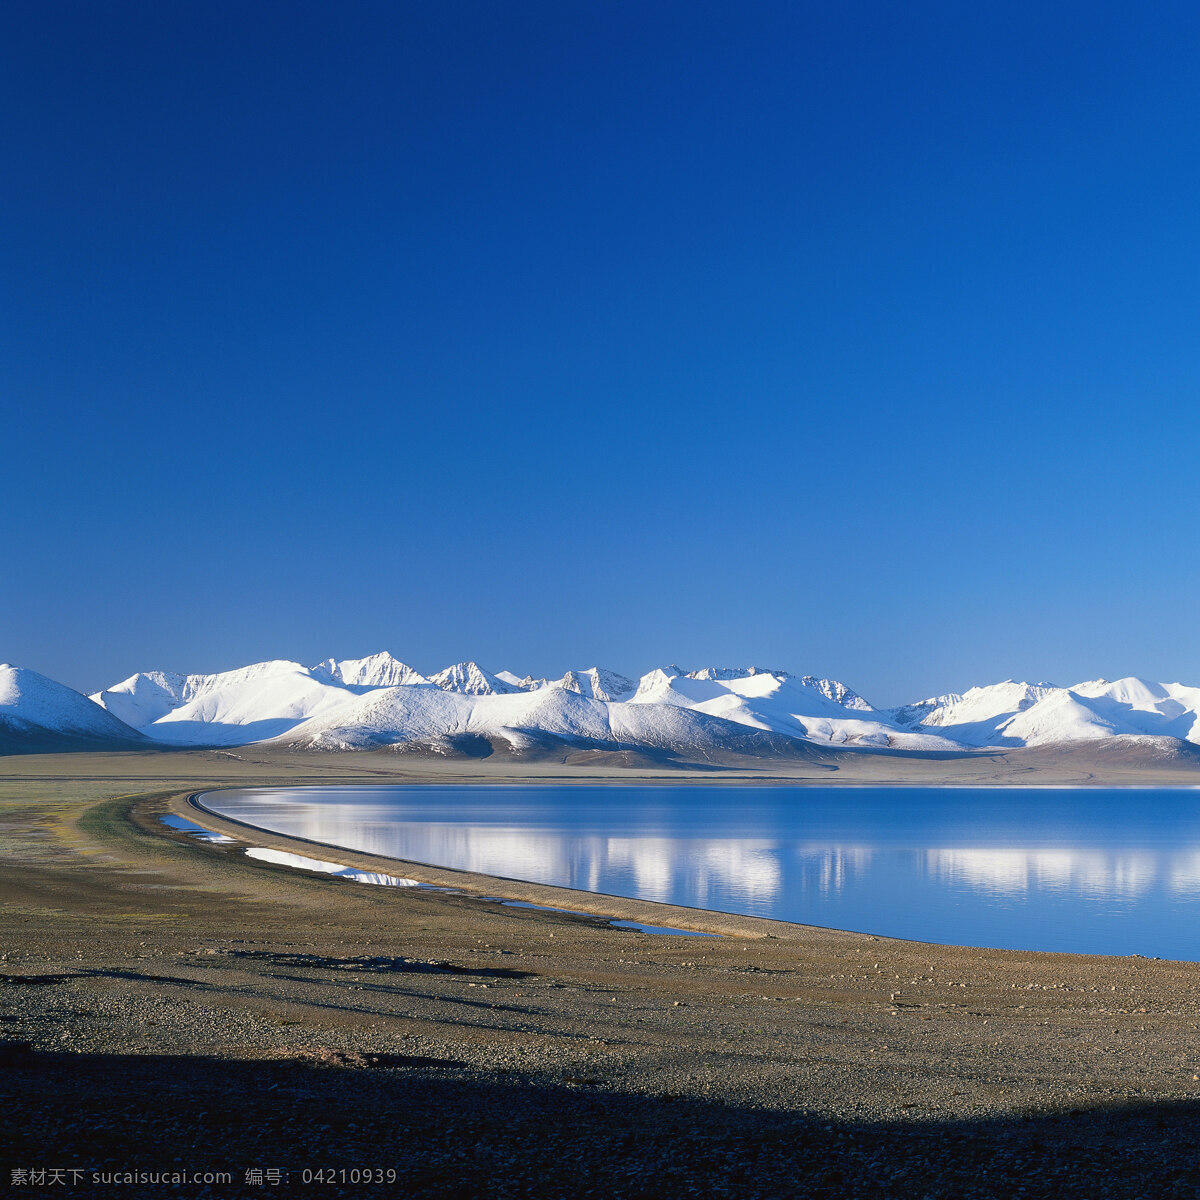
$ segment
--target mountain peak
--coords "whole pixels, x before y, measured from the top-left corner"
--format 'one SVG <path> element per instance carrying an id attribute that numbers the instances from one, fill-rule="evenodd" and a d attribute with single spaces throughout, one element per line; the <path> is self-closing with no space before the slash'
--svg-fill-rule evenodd
<path id="1" fill-rule="evenodd" d="M 0 753 L 7 753 L 7 745 L 14 744 L 19 751 L 22 744 L 65 742 L 68 749 L 74 744 L 118 745 L 124 748 L 144 741 L 141 734 L 118 719 L 84 695 L 31 669 L 6 664 L 0 667 Z"/>
<path id="2" fill-rule="evenodd" d="M 138 744 L 139 732 L 170 745 L 239 745 L 287 736 L 298 728 L 337 730 L 346 745 L 414 743 L 473 731 L 532 746 L 541 735 L 580 738 L 580 744 L 606 744 L 624 728 L 682 730 L 693 714 L 713 735 L 733 729 L 827 745 L 946 751 L 1001 746 L 1026 746 L 1104 737 L 1158 737 L 1200 744 L 1200 689 L 1132 677 L 1092 680 L 1066 688 L 1011 679 L 880 711 L 840 681 L 756 667 L 706 667 L 685 672 L 675 664 L 648 672 L 637 682 L 599 667 L 568 671 L 556 681 L 486 671 L 473 660 L 454 664 L 428 679 L 384 650 L 361 659 L 329 660 L 312 667 L 277 659 L 206 676 L 159 671 L 140 672 L 89 699 L 24 668 L 0 666 L 0 744 L 75 747 L 98 745 L 102 736 L 115 745 Z"/>
<path id="3" fill-rule="evenodd" d="M 812 688 L 841 707 L 866 711 L 874 711 L 872 706 L 859 694 L 840 681 L 806 675 L 798 680 L 802 685 Z"/>
<path id="4" fill-rule="evenodd" d="M 573 692 L 594 699 L 609 702 L 624 700 L 632 696 L 638 686 L 635 682 L 620 674 L 606 669 L 594 667 L 581 671 L 567 671 L 561 679 L 553 682 L 550 686 Z"/>
<path id="5" fill-rule="evenodd" d="M 468 661 L 455 664 L 429 677 L 429 681 L 446 691 L 456 692 L 471 695 L 499 695 L 510 694 L 521 689 L 486 671 L 473 661 Z"/>
<path id="6" fill-rule="evenodd" d="M 687 677 L 700 680 L 723 681 L 729 681 L 763 675 L 768 675 L 778 679 L 783 679 L 789 677 L 786 671 L 769 669 L 753 666 L 747 667 L 708 667 L 686 673 Z M 679 668 L 671 668 L 677 672 Z"/>
<path id="7" fill-rule="evenodd" d="M 426 677 L 385 650 L 361 659 L 343 660 L 327 659 L 312 669 L 315 676 L 354 687 L 384 687 L 420 685 L 429 683 Z"/>

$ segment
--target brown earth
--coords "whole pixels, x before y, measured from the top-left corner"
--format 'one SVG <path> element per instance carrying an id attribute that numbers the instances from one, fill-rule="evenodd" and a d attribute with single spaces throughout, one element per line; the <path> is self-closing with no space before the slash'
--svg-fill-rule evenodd
<path id="1" fill-rule="evenodd" d="M 166 830 L 158 818 L 197 789 L 218 784 L 528 779 L 556 781 L 780 780 L 779 772 L 620 772 L 599 764 L 432 763 L 386 756 L 251 756 L 237 753 L 30 756 L 0 760 L 0 1081 L 4 1171 L 69 1170 L 61 1194 L 243 1196 L 272 1189 L 295 1195 L 536 1196 L 1013 1196 L 1192 1196 L 1200 1194 L 1200 965 L 927 945 L 508 883 L 336 851 L 336 860 L 459 888 L 459 894 L 365 886 L 247 860 L 244 841 L 314 854 L 312 846 L 229 826 L 241 844 L 215 847 Z M 891 782 L 1022 781 L 1025 771 L 1002 755 L 924 764 L 885 759 Z M 112 1171 L 228 1171 L 229 1183 L 105 1184 Z M 716 938 L 661 936 L 611 928 L 605 915 L 722 934 Z M 594 918 L 501 906 L 478 897 L 499 894 L 598 913 Z M 281 1172 L 279 1185 L 245 1183 L 254 1169 Z M 866 768 L 839 763 L 838 778 L 866 779 Z M 1096 777 L 1096 763 L 1061 768 Z M 809 764 L 812 783 L 831 779 Z M 188 814 L 214 830 L 219 819 Z"/>

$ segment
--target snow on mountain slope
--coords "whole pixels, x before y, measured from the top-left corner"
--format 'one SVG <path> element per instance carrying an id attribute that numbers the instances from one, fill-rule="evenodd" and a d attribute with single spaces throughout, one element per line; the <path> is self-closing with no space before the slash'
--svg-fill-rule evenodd
<path id="1" fill-rule="evenodd" d="M 430 681 L 410 666 L 394 658 L 390 653 L 384 651 L 362 659 L 337 661 L 331 658 L 311 669 L 312 673 L 319 679 L 323 673 L 330 681 L 361 688 L 374 688 L 424 684 Z"/>
<path id="2" fill-rule="evenodd" d="M 284 659 L 211 675 L 182 675 L 160 672 L 140 673 L 94 696 L 96 702 L 153 738 L 176 745 L 235 745 L 281 736 L 312 717 L 329 714 L 363 696 L 398 687 L 471 697 L 509 694 L 520 690 L 470 662 L 457 664 L 428 679 L 384 651 L 364 659 L 345 660 L 328 659 L 311 668 Z"/>
<path id="3" fill-rule="evenodd" d="M 1007 720 L 1002 727 L 1003 739 L 1012 744 L 1034 746 L 1056 742 L 1103 738 L 1136 732 L 1120 723 L 1104 711 L 1107 706 L 1082 697 L 1069 689 L 1059 689 Z"/>
<path id="4" fill-rule="evenodd" d="M 872 705 L 842 682 L 807 675 L 800 678 L 800 683 L 815 689 L 841 707 L 871 712 L 875 711 Z"/>
<path id="5" fill-rule="evenodd" d="M 741 738 L 780 737 L 841 746 L 939 751 L 1093 741 L 1108 737 L 1182 739 L 1200 746 L 1200 689 L 1133 678 L 1089 681 L 1070 689 L 1010 680 L 880 711 L 839 681 L 757 668 L 706 668 L 686 672 L 674 665 L 648 672 L 636 682 L 601 668 L 569 671 L 555 681 L 485 671 L 474 662 L 459 663 L 428 678 L 384 651 L 360 660 L 329 659 L 311 668 L 292 661 L 271 661 L 212 675 L 142 672 L 94 696 L 86 714 L 104 713 L 152 738 L 175 745 L 232 745 L 293 735 L 307 744 L 387 745 L 463 735 L 506 738 L 517 747 L 543 736 L 593 745 L 638 744 L 660 748 L 690 746 L 708 752 L 723 738 L 726 749 Z"/>
<path id="6" fill-rule="evenodd" d="M 313 749 L 356 749 L 429 742 L 470 734 L 498 739 L 521 751 L 548 735 L 574 745 L 612 749 L 636 747 L 710 755 L 720 753 L 807 753 L 802 742 L 742 729 L 738 725 L 683 709 L 602 702 L 564 688 L 548 687 L 531 692 L 474 695 L 401 687 L 369 694 L 333 714 L 308 720 L 278 741 Z"/>
<path id="7" fill-rule="evenodd" d="M 1159 684 L 1131 677 L 1113 682 L 1102 680 L 1090 681 L 1067 688 L 1009 681 L 985 687 L 973 688 L 963 695 L 949 694 L 891 711 L 896 722 L 913 729 L 934 729 L 962 745 L 970 747 L 1036 745 L 1118 736 L 1168 737 L 1200 743 L 1200 690 L 1179 684 Z"/>
<path id="8" fill-rule="evenodd" d="M 748 727 L 746 722 L 731 721 L 719 715 L 683 708 L 658 708 L 626 702 L 608 705 L 612 731 L 617 742 L 628 745 L 649 745 L 678 752 L 725 752 L 749 755 L 766 754 L 804 754 L 807 743 L 794 735 L 784 732 Z"/>
<path id="9" fill-rule="evenodd" d="M 1062 719 L 1060 729 L 1054 725 L 1054 710 L 1041 711 L 1045 703 L 1034 706 L 1007 727 L 1006 733 L 1030 745 L 1088 737 L 1123 735 L 1141 735 L 1174 738 L 1200 744 L 1200 690 L 1179 684 L 1163 684 L 1129 677 L 1113 682 L 1097 680 L 1076 685 L 1066 693 L 1074 699 L 1070 710 L 1071 720 Z"/>
<path id="10" fill-rule="evenodd" d="M 1200 689 L 1177 683 L 1160 684 L 1130 677 L 1111 683 L 1101 680 L 1076 685 L 1072 690 L 1081 696 L 1119 706 L 1124 721 L 1141 732 L 1154 736 L 1170 736 L 1200 745 Z"/>
<path id="11" fill-rule="evenodd" d="M 474 701 L 465 695 L 440 689 L 401 686 L 367 693 L 354 699 L 337 713 L 310 718 L 275 740 L 316 749 L 367 748 L 393 744 L 402 740 L 423 741 L 467 732 Z"/>
<path id="12" fill-rule="evenodd" d="M 708 681 L 727 682 L 758 676 L 767 676 L 775 678 L 781 678 L 789 674 L 784 671 L 766 669 L 752 666 L 743 668 L 715 667 L 708 667 L 688 672 L 682 672 L 680 668 L 673 666 L 667 669 L 667 673 L 684 674 L 689 678 Z"/>
<path id="13" fill-rule="evenodd" d="M 475 662 L 469 661 L 453 665 L 429 677 L 430 681 L 443 690 L 470 695 L 508 694 L 521 689 L 521 685 L 510 684 L 484 670 Z"/>
<path id="14" fill-rule="evenodd" d="M 1006 732 L 1009 722 L 1017 715 L 1063 690 L 1049 684 L 1032 684 L 1007 680 L 999 684 L 972 688 L 963 695 L 951 693 L 891 710 L 890 716 L 899 725 L 915 730 L 934 731 L 964 746 L 979 747 L 1005 744 L 1010 735 Z"/>
<path id="15" fill-rule="evenodd" d="M 381 746 L 417 741 L 429 741 L 466 734 L 495 734 L 503 737 L 510 732 L 529 730 L 588 740 L 609 741 L 607 706 L 556 688 L 498 694 L 475 694 L 422 688 L 400 687 L 367 694 L 337 713 L 303 722 L 282 741 L 324 749 Z"/>
<path id="16" fill-rule="evenodd" d="M 92 742 L 98 745 L 115 744 L 125 747 L 145 742 L 139 733 L 82 694 L 29 669 L 2 664 L 0 668 L 0 753 L 10 744 L 18 748 L 22 741 L 52 748 L 55 742 Z"/>
<path id="17" fill-rule="evenodd" d="M 817 691 L 840 707 L 870 711 L 874 711 L 871 705 L 862 697 L 840 681 L 805 675 L 797 679 L 785 671 L 752 667 L 743 668 L 718 668 L 710 667 L 686 673 L 689 678 L 730 683 L 764 677 L 778 681 L 790 680 Z"/>
<path id="18" fill-rule="evenodd" d="M 264 680 L 306 671 L 300 664 L 283 660 L 273 660 L 254 664 L 226 672 L 209 675 L 151 671 L 138 673 L 121 682 L 90 697 L 94 701 L 128 724 L 139 728 L 157 721 L 190 702 L 213 692 L 228 692 L 247 687 L 257 687 Z"/>
<path id="19" fill-rule="evenodd" d="M 604 669 L 595 667 L 580 671 L 567 671 L 562 678 L 546 685 L 574 692 L 600 701 L 623 701 L 631 698 L 636 690 L 635 682 L 620 674 Z"/>
<path id="20" fill-rule="evenodd" d="M 857 694 L 836 681 L 818 680 L 810 676 L 798 679 L 785 673 L 757 669 L 708 668 L 684 674 L 672 668 L 654 670 L 641 678 L 632 704 L 680 706 L 752 727 L 819 742 L 916 749 L 951 749 L 954 743 L 934 734 L 900 728 L 886 713 L 876 713 Z M 831 697 L 845 697 L 844 704 Z"/>
<path id="21" fill-rule="evenodd" d="M 271 738 L 287 731 L 309 717 L 330 712 L 353 702 L 356 694 L 346 688 L 316 680 L 305 668 L 299 667 L 250 680 L 240 680 L 230 685 L 211 687 L 158 720 L 144 730 L 158 739 L 176 744 L 234 745 Z"/>
<path id="22" fill-rule="evenodd" d="M 119 719 L 132 727 L 141 728 L 161 718 L 183 703 L 193 685 L 192 681 L 206 677 L 181 675 L 176 673 L 151 671 L 136 674 L 106 690 L 93 694 L 90 699 Z"/>
<path id="23" fill-rule="evenodd" d="M 535 682 L 528 676 L 521 678 L 514 673 L 506 670 L 502 670 L 495 673 L 497 679 L 516 688 L 524 690 Z"/>
<path id="24" fill-rule="evenodd" d="M 322 680 L 320 668 L 310 669 L 292 661 L 276 660 L 213 675 L 181 675 L 157 672 L 140 673 L 92 697 L 97 703 L 154 739 L 177 745 L 236 745 L 276 736 L 311 715 L 331 709 L 354 698 L 345 686 Z"/>

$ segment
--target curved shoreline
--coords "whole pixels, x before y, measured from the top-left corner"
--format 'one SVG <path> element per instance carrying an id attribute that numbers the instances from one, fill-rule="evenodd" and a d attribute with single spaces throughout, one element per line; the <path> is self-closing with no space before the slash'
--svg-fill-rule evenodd
<path id="1" fill-rule="evenodd" d="M 638 899 L 489 874 L 360 851 L 295 835 L 285 835 L 220 813 L 202 803 L 202 796 L 231 788 L 213 787 L 179 797 L 170 810 L 182 817 L 190 812 L 203 814 L 213 832 L 234 836 L 240 831 L 250 831 L 264 848 L 294 853 L 313 848 L 336 853 L 348 866 L 365 870 L 393 872 L 398 865 L 406 876 L 429 888 L 451 888 L 477 900 L 497 896 L 551 910 L 576 910 L 606 921 L 618 920 L 656 926 L 666 926 L 722 936 L 762 938 L 794 938 L 819 933 L 885 941 L 913 941 L 827 927 Z"/>
<path id="2" fill-rule="evenodd" d="M 296 834 L 285 834 L 225 815 L 203 803 L 204 796 L 229 790 L 277 792 L 281 786 L 269 784 L 253 786 L 231 785 L 205 788 L 186 797 L 188 809 L 203 814 L 209 823 L 222 823 L 214 832 L 232 835 L 237 829 L 248 831 L 266 848 L 302 855 L 303 848 L 334 852 L 352 868 L 394 874 L 397 866 L 423 887 L 450 888 L 478 899 L 499 899 L 608 920 L 618 920 L 724 936 L 794 938 L 819 933 L 930 947 L 952 947 L 989 954 L 1066 955 L 1083 959 L 1129 959 L 1196 965 L 1200 959 L 1136 953 L 1006 947 L 959 941 L 941 941 L 827 925 L 820 925 L 650 900 L 482 872 L 350 848 Z M 305 786 L 346 790 L 359 786 L 378 787 L 376 782 L 333 784 L 320 783 Z M 422 785 L 437 789 L 438 782 Z"/>

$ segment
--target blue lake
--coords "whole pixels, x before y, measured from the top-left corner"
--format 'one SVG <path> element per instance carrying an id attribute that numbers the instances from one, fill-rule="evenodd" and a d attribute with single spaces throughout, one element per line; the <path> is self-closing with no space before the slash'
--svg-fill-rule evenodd
<path id="1" fill-rule="evenodd" d="M 434 785 L 233 790 L 206 794 L 203 804 L 230 817 L 284 834 L 403 859 L 592 891 L 920 940 L 999 947 L 1200 959 L 1200 789 L 968 789 L 682 786 L 660 787 L 459 787 Z"/>

